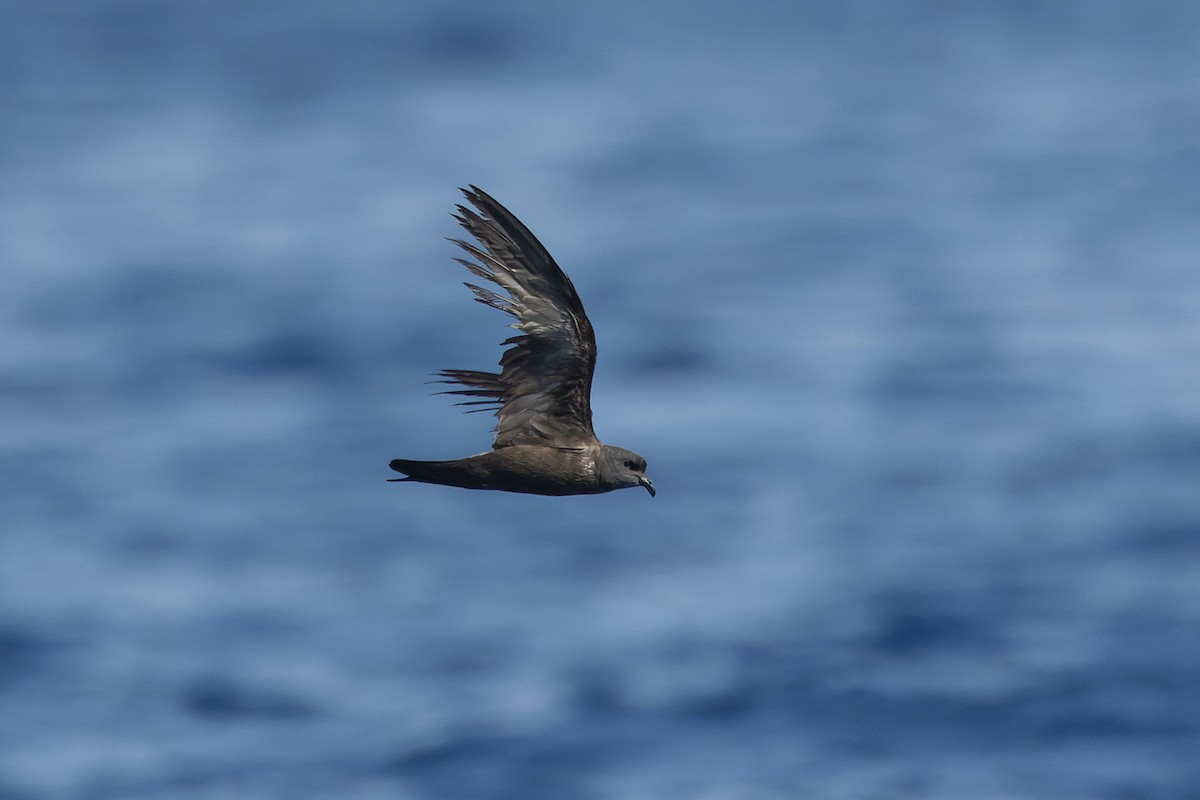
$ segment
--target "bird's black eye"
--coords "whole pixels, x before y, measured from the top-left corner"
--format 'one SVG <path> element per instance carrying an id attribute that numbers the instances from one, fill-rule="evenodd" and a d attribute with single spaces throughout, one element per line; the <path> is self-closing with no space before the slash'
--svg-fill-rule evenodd
<path id="1" fill-rule="evenodd" d="M 634 465 L 633 461 L 629 460 L 625 460 L 623 463 L 624 467 L 628 468 L 629 469 L 633 469 Z"/>

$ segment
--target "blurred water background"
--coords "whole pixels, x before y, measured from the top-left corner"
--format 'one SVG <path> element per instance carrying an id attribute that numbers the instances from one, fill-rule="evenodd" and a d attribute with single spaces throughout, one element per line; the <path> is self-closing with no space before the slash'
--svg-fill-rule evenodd
<path id="1" fill-rule="evenodd" d="M 4 0 L 0 53 L 0 798 L 428 798 L 768 800 L 787 798 L 1198 798 L 1200 789 L 1200 5 L 1190 2 L 508 2 Z M 599 334 L 595 427 L 602 438 L 645 454 L 658 489 L 560 500 L 384 483 L 390 457 L 451 458 L 487 449 L 491 418 L 462 414 L 424 383 L 437 368 L 492 368 L 508 318 L 470 302 L 451 244 L 456 186 L 477 183 L 521 215 L 574 279 Z"/>

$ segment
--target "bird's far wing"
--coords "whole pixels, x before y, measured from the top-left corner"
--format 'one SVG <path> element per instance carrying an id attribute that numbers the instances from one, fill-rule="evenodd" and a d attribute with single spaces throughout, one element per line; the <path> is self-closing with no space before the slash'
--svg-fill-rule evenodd
<path id="1" fill-rule="evenodd" d="M 573 285 L 534 235 L 505 207 L 474 185 L 462 192 L 479 213 L 460 204 L 456 219 L 480 244 L 450 239 L 475 259 L 455 259 L 477 276 L 499 286 L 505 294 L 467 282 L 479 302 L 509 313 L 518 320 L 510 325 L 522 333 L 506 340 L 498 374 L 468 370 L 445 370 L 439 373 L 445 382 L 467 387 L 446 392 L 476 398 L 461 404 L 496 408 L 497 422 L 494 448 L 520 444 L 541 444 L 558 447 L 580 447 L 596 441 L 591 420 L 590 393 L 596 355 L 594 332 Z"/>

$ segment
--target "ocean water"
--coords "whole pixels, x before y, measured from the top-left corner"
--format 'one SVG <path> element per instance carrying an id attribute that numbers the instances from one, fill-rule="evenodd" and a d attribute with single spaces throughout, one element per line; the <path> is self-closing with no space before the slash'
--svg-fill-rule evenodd
<path id="1" fill-rule="evenodd" d="M 1142 800 L 1200 798 L 1200 5 L 1186 2 L 936 3 L 460 3 L 5 0 L 0 52 L 0 799 L 184 798 L 782 800 L 786 798 Z M 478 184 L 522 216 L 574 279 L 598 333 L 595 422 L 602 439 L 645 454 L 659 492 L 550 499 L 385 483 L 391 457 L 451 458 L 487 449 L 487 415 L 463 415 L 425 383 L 438 368 L 494 366 L 507 317 L 472 303 L 450 244 L 458 185 Z"/>

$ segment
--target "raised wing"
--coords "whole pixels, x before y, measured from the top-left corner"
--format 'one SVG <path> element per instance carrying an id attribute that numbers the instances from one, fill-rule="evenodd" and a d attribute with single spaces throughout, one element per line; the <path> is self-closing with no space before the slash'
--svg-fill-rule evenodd
<path id="1" fill-rule="evenodd" d="M 505 207 L 473 185 L 462 193 L 480 213 L 459 204 L 456 219 L 481 245 L 457 239 L 450 239 L 476 260 L 455 259 L 474 274 L 500 287 L 507 295 L 467 282 L 478 301 L 513 315 L 518 321 L 509 325 L 522 333 L 506 340 L 498 374 L 468 370 L 444 370 L 438 374 L 447 382 L 467 387 L 446 392 L 476 398 L 461 405 L 496 406 L 497 423 L 494 448 L 520 444 L 540 444 L 556 447 L 580 447 L 596 442 L 591 420 L 590 393 L 596 354 L 595 334 L 573 285 L 533 234 Z"/>

